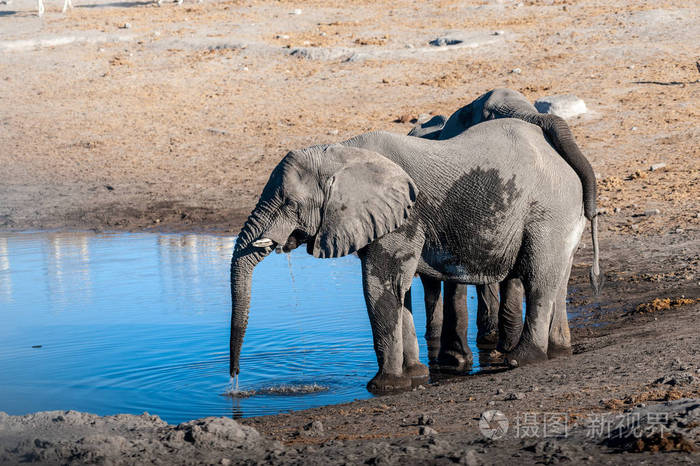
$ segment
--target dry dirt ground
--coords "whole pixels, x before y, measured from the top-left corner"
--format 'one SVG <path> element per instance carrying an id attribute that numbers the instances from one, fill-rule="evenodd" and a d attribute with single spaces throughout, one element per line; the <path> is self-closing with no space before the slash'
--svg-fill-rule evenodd
<path id="1" fill-rule="evenodd" d="M 531 98 L 572 92 L 584 100 L 590 112 L 568 122 L 599 177 L 602 262 L 608 280 L 603 295 L 594 299 L 585 282 L 591 247 L 586 233 L 572 272 L 570 303 L 577 311 L 572 323 L 577 355 L 537 366 L 443 382 L 414 392 L 283 416 L 244 420 L 264 437 L 219 419 L 175 428 L 150 418 L 102 418 L 54 413 L 27 418 L 0 417 L 0 461 L 93 462 L 220 463 L 235 462 L 330 463 L 477 463 L 588 461 L 593 463 L 698 462 L 698 403 L 671 400 L 700 397 L 699 277 L 700 175 L 700 12 L 695 1 L 550 0 L 496 1 L 232 1 L 174 4 L 80 2 L 66 15 L 59 14 L 60 2 L 50 1 L 43 20 L 35 16 L 33 0 L 16 0 L 0 7 L 0 229 L 193 230 L 237 232 L 276 162 L 290 149 L 337 141 L 374 129 L 406 133 L 419 113 L 449 114 L 493 87 L 511 87 Z M 599 443 L 603 437 L 588 436 L 591 420 L 602 412 L 621 413 L 640 417 L 641 440 Z M 516 419 L 527 413 L 559 413 L 570 422 L 568 438 L 514 437 Z M 503 411 L 512 425 L 504 440 L 487 440 L 477 427 L 479 415 L 488 408 Z M 437 434 L 419 435 L 420 414 Z M 460 40 L 456 45 L 432 46 L 430 41 L 440 38 Z M 661 171 L 648 169 L 659 162 L 667 164 Z"/>

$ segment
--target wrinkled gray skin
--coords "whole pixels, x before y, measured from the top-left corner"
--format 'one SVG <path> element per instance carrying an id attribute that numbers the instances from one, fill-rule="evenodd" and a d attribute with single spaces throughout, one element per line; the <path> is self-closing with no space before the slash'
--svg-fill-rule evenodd
<path id="1" fill-rule="evenodd" d="M 577 173 L 582 184 L 585 216 L 590 220 L 594 250 L 594 265 L 591 271 L 591 283 L 597 295 L 603 279 L 599 272 L 596 209 L 596 187 L 594 173 L 589 163 L 580 151 L 566 122 L 558 116 L 539 114 L 533 105 L 519 92 L 502 88 L 489 91 L 456 112 L 446 122 L 444 116 L 438 116 L 412 130 L 409 135 L 438 140 L 450 139 L 480 122 L 501 118 L 517 118 L 538 125 L 552 145 Z M 477 286 L 478 308 L 477 319 L 479 330 L 477 341 L 487 345 L 497 338 L 497 349 L 505 353 L 513 348 L 522 329 L 521 306 L 524 290 L 518 279 L 505 283 Z M 440 306 L 436 305 L 434 294 L 437 285 L 432 284 L 429 298 L 426 292 L 426 310 L 431 303 L 426 333 L 430 353 L 435 355 L 438 367 L 446 367 L 447 371 L 461 369 L 465 362 L 471 362 L 472 355 L 467 346 L 465 353 L 460 353 L 460 348 L 465 348 L 466 328 L 458 330 L 461 337 L 444 338 L 444 325 L 439 317 Z M 464 316 L 445 316 L 452 322 L 466 322 L 466 306 L 445 306 L 445 312 L 463 312 Z M 566 347 L 555 350 L 550 348 L 550 356 L 568 354 Z M 499 306 L 499 289 L 503 299 Z M 447 295 L 446 300 L 455 300 Z M 447 350 L 442 350 L 447 343 Z M 442 335 L 442 339 L 436 337 Z"/>
<path id="2" fill-rule="evenodd" d="M 420 276 L 423 287 L 426 313 L 426 339 L 431 370 L 449 373 L 464 373 L 471 369 L 473 362 L 473 356 L 467 342 L 468 321 L 467 296 L 467 285 L 456 283 L 445 283 L 444 304 L 441 291 L 442 282 L 426 276 Z M 498 340 L 498 331 L 499 293 L 498 284 L 476 285 L 477 299 L 477 345 L 483 349 L 494 348 Z M 434 140 L 438 139 L 447 120 L 444 116 L 438 115 L 423 123 L 415 126 L 407 135 Z M 511 349 L 517 342 L 521 329 L 517 328 L 511 339 Z M 522 291 L 519 296 L 522 300 Z"/>
<path id="3" fill-rule="evenodd" d="M 523 365 L 545 360 L 549 348 L 571 348 L 565 308 L 566 288 L 572 259 L 585 224 L 581 187 L 576 174 L 544 138 L 539 127 L 512 118 L 482 123 L 449 140 L 435 141 L 383 132 L 368 133 L 338 144 L 317 146 L 288 153 L 273 171 L 256 206 L 238 235 L 231 263 L 232 312 L 230 348 L 230 375 L 239 374 L 240 351 L 248 319 L 252 273 L 255 266 L 279 244 L 287 252 L 306 242 L 308 252 L 318 258 L 339 257 L 357 251 L 361 263 L 363 286 L 379 369 L 367 386 L 372 392 L 410 388 L 413 379 L 426 377 L 428 369 L 419 362 L 417 341 L 412 316 L 403 303 L 415 273 L 447 282 L 484 284 L 520 277 L 526 291 L 527 309 L 524 327 L 518 343 L 506 357 L 512 365 Z"/>

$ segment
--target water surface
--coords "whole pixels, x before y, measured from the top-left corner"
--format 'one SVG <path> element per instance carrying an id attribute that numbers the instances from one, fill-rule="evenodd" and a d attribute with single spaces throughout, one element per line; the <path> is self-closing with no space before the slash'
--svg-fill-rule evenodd
<path id="1" fill-rule="evenodd" d="M 361 285 L 360 262 L 355 256 L 333 259 L 314 259 L 301 248 L 289 254 L 271 254 L 254 272 L 250 320 L 241 358 L 240 388 L 263 393 L 239 400 L 222 396 L 228 385 L 228 345 L 230 314 L 229 265 L 235 238 L 210 235 L 43 233 L 0 234 L 0 411 L 18 415 L 41 410 L 72 409 L 102 414 L 150 412 L 172 423 L 218 415 L 250 416 L 283 412 L 371 397 L 364 387 L 377 368 Z M 425 319 L 420 280 L 414 280 L 413 304 L 417 335 L 424 335 Z M 302 395 L 268 393 L 269 387 L 315 385 L 329 389 Z M 470 318 L 469 339 L 478 369 L 478 353 L 474 345 L 476 300 L 470 287 Z M 427 359 L 424 338 L 419 338 L 422 361 Z"/>

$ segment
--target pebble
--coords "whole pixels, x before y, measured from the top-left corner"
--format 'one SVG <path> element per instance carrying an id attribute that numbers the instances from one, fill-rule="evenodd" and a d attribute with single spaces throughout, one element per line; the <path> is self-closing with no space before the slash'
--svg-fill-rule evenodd
<path id="1" fill-rule="evenodd" d="M 496 392 L 497 395 L 503 394 L 504 392 L 505 391 L 501 388 L 498 388 Z"/>
<path id="2" fill-rule="evenodd" d="M 339 134 L 339 130 L 335 129 L 328 131 L 328 135 L 337 135 Z"/>
<path id="3" fill-rule="evenodd" d="M 644 215 L 647 216 L 651 216 L 658 215 L 661 213 L 660 210 L 655 208 L 656 209 L 649 209 L 644 212 Z"/>
<path id="4" fill-rule="evenodd" d="M 522 72 L 523 71 L 519 68 L 514 68 L 510 70 L 510 73 L 515 74 L 521 74 Z"/>
<path id="5" fill-rule="evenodd" d="M 223 458 L 220 460 L 220 464 L 224 466 L 227 466 L 232 464 L 231 460 L 227 458 Z"/>
<path id="6" fill-rule="evenodd" d="M 122 29 L 129 29 L 131 28 L 131 24 L 128 22 L 125 23 L 119 27 Z"/>
<path id="7" fill-rule="evenodd" d="M 425 390 L 426 388 L 422 385 L 418 385 L 417 389 L 420 390 Z"/>
<path id="8" fill-rule="evenodd" d="M 423 426 L 419 427 L 419 434 L 422 435 L 433 435 L 437 434 L 437 431 L 434 429 L 430 427 L 426 426 Z"/>
<path id="9" fill-rule="evenodd" d="M 474 450 L 468 450 L 466 454 L 460 461 L 460 463 L 465 464 L 468 466 L 478 466 L 482 464 L 482 463 L 478 457 Z"/>
<path id="10" fill-rule="evenodd" d="M 540 113 L 553 114 L 565 119 L 571 118 L 588 112 L 585 102 L 583 100 L 572 94 L 564 94 L 544 97 L 535 101 L 534 106 Z"/>
<path id="11" fill-rule="evenodd" d="M 418 425 L 421 426 L 429 425 L 433 425 L 435 422 L 434 418 L 427 414 L 421 414 L 418 418 Z"/>
<path id="12" fill-rule="evenodd" d="M 290 14 L 295 15 L 301 15 L 302 13 L 302 9 L 296 8 L 298 9 L 294 9 Z"/>
<path id="13" fill-rule="evenodd" d="M 651 171 L 656 171 L 662 169 L 666 167 L 666 164 L 664 163 L 657 163 L 652 165 L 651 165 L 649 169 Z"/>
<path id="14" fill-rule="evenodd" d="M 521 392 L 514 392 L 516 393 L 511 393 L 506 396 L 505 399 L 506 401 L 517 400 L 521 400 L 525 398 L 525 394 Z"/>
<path id="15" fill-rule="evenodd" d="M 304 430 L 311 433 L 320 434 L 324 432 L 324 427 L 321 421 L 315 420 L 310 423 L 304 426 Z"/>
<path id="16" fill-rule="evenodd" d="M 276 39 L 289 39 L 290 37 L 289 35 L 285 34 L 278 34 L 277 36 L 276 34 Z"/>
<path id="17" fill-rule="evenodd" d="M 613 210 L 614 213 L 618 213 L 622 210 L 618 207 L 615 207 Z"/>
<path id="18" fill-rule="evenodd" d="M 499 36 L 497 35 L 502 35 L 506 32 L 502 30 L 496 30 L 498 31 L 494 31 L 493 34 L 494 35 Z"/>

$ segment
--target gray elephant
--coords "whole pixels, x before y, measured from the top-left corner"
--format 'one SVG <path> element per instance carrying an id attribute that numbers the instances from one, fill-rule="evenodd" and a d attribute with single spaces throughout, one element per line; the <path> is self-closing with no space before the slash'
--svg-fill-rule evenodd
<path id="1" fill-rule="evenodd" d="M 372 392 L 410 388 L 413 378 L 425 378 L 428 370 L 418 359 L 418 344 L 411 314 L 403 305 L 415 272 L 442 281 L 479 284 L 495 283 L 517 277 L 522 280 L 528 301 L 525 322 L 519 342 L 506 357 L 512 365 L 523 365 L 548 359 L 548 349 L 571 349 L 566 314 L 566 287 L 574 253 L 585 224 L 581 185 L 575 172 L 549 144 L 538 127 L 513 118 L 481 123 L 451 139 L 436 141 L 382 132 L 367 133 L 338 144 L 316 146 L 288 153 L 274 169 L 257 204 L 237 238 L 231 262 L 232 313 L 230 347 L 230 372 L 233 377 L 239 373 L 240 352 L 248 319 L 252 273 L 255 266 L 278 245 L 287 252 L 305 243 L 308 253 L 320 258 L 339 257 L 356 251 L 361 261 L 363 287 L 379 369 L 367 386 Z"/>
<path id="2" fill-rule="evenodd" d="M 423 286 L 426 315 L 426 331 L 425 336 L 431 370 L 449 373 L 463 373 L 472 369 L 473 357 L 467 341 L 468 319 L 467 298 L 467 284 L 445 282 L 445 295 L 443 300 L 441 292 L 442 282 L 421 274 L 420 278 Z M 477 345 L 484 349 L 495 348 L 498 338 L 499 284 L 476 285 L 477 303 Z M 447 118 L 440 114 L 422 123 L 417 124 L 407 135 L 434 140 L 439 139 Z M 519 328 L 516 333 L 515 338 L 519 337 Z"/>
<path id="3" fill-rule="evenodd" d="M 413 128 L 409 135 L 437 140 L 449 139 L 484 121 L 501 118 L 518 118 L 539 126 L 554 147 L 579 176 L 583 187 L 584 215 L 590 220 L 594 252 L 594 266 L 591 271 L 591 282 L 597 295 L 602 278 L 599 274 L 596 208 L 596 183 L 592 168 L 577 146 L 572 133 L 565 121 L 558 116 L 540 114 L 520 92 L 502 88 L 489 91 L 456 112 L 447 120 L 441 115 Z M 480 330 L 476 341 L 488 345 L 498 334 L 498 349 L 505 353 L 516 345 L 522 328 L 522 301 L 524 290 L 518 278 L 503 283 L 477 286 L 478 305 L 477 324 Z M 428 318 L 426 333 L 430 354 L 434 354 L 439 368 L 459 371 L 471 362 L 471 353 L 466 345 L 466 305 L 460 302 L 454 303 L 456 298 L 446 295 L 445 312 L 450 324 L 444 325 L 440 319 L 439 284 L 423 282 L 426 293 L 426 311 Z M 566 354 L 565 348 L 558 351 L 549 351 L 553 354 Z M 453 292 L 466 293 L 457 286 Z M 499 311 L 499 293 L 502 298 Z M 453 331 L 456 322 L 458 331 Z M 494 331 L 497 323 L 499 331 Z"/>

